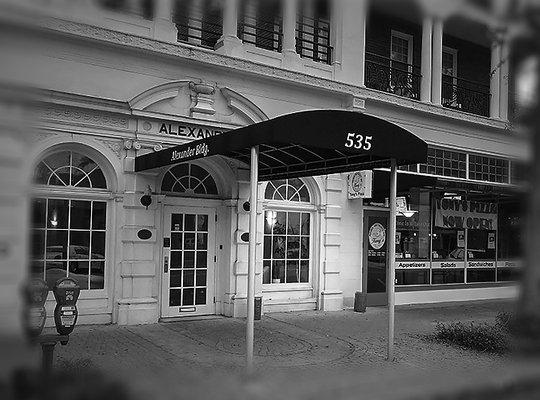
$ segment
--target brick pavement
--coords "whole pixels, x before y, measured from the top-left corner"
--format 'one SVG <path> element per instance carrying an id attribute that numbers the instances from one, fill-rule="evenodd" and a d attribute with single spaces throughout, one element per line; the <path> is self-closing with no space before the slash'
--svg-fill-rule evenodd
<path id="1" fill-rule="evenodd" d="M 518 361 L 497 355 L 483 354 L 425 340 L 425 335 L 431 333 L 437 321 L 493 321 L 498 312 L 510 309 L 511 305 L 504 301 L 463 305 L 399 308 L 396 314 L 396 362 L 385 361 L 386 329 L 386 310 L 374 308 L 362 315 L 349 310 L 329 313 L 317 312 L 268 314 L 256 323 L 255 337 L 256 373 L 250 380 L 244 374 L 244 321 L 240 319 L 221 318 L 164 323 L 145 326 L 78 326 L 68 346 L 57 349 L 57 362 L 90 360 L 92 364 L 125 381 L 139 398 L 169 399 L 178 398 L 201 399 L 212 398 L 229 399 L 277 399 L 359 398 L 404 399 L 430 398 L 436 394 L 450 393 L 484 386 L 491 387 L 526 379 L 540 378 L 540 364 L 534 360 Z"/>

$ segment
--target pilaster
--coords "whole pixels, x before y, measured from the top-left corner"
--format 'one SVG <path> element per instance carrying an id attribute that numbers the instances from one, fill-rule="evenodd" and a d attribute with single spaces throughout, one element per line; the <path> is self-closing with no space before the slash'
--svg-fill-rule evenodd
<path id="1" fill-rule="evenodd" d="M 341 235 L 341 226 L 342 210 L 340 205 L 342 200 L 343 184 L 342 177 L 338 174 L 330 175 L 325 178 L 326 204 L 320 209 L 323 214 L 324 226 L 322 242 L 323 250 L 322 260 L 321 264 L 322 268 L 321 297 L 321 309 L 325 311 L 334 311 L 343 309 L 343 294 L 341 290 L 340 273 L 340 249 L 342 240 Z"/>
<path id="2" fill-rule="evenodd" d="M 427 16 L 423 18 L 422 31 L 422 42 L 421 65 L 421 87 L 420 100 L 424 102 L 431 102 L 432 80 L 432 65 L 433 33 L 433 17 Z"/>
<path id="3" fill-rule="evenodd" d="M 501 58 L 501 47 L 499 42 L 496 40 L 492 42 L 491 51 L 491 63 L 490 90 L 490 118 L 500 118 L 500 100 Z"/>

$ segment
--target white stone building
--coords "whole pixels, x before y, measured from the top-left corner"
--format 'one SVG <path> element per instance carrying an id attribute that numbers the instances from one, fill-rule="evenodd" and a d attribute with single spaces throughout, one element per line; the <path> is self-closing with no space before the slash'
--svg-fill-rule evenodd
<path id="1" fill-rule="evenodd" d="M 241 235 L 248 231 L 248 214 L 242 207 L 249 196 L 249 169 L 222 157 L 142 173 L 134 173 L 135 156 L 298 111 L 317 109 L 344 109 L 376 116 L 408 129 L 431 145 L 428 163 L 401 169 L 398 188 L 403 203 L 396 237 L 397 304 L 501 298 L 515 295 L 514 278 L 519 256 L 517 192 L 519 162 L 526 156 L 526 143 L 517 139 L 509 127 L 507 45 L 490 41 L 489 20 L 474 6 L 430 10 L 420 1 L 275 1 L 91 0 L 5 1 L 1 1 L 0 23 L 2 128 L 0 160 L 3 185 L 0 239 L 8 251 L 2 254 L 2 305 L 8 311 L 17 297 L 17 284 L 30 274 L 44 278 L 49 284 L 66 275 L 76 278 L 83 289 L 79 302 L 81 323 L 139 324 L 188 315 L 218 314 L 238 317 L 246 314 L 247 244 Z M 374 171 L 372 199 L 348 199 L 348 174 L 261 183 L 259 190 L 261 207 L 256 294 L 262 297 L 263 312 L 290 310 L 337 310 L 352 306 L 356 292 L 366 293 L 368 304 L 384 304 L 386 247 L 376 248 L 371 241 L 388 222 L 386 171 Z M 140 199 L 147 194 L 152 202 L 146 207 Z"/>

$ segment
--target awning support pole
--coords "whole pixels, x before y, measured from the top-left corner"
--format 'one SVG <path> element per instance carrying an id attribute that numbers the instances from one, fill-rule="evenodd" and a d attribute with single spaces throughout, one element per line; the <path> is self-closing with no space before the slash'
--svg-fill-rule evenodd
<path id="1" fill-rule="evenodd" d="M 389 208 L 390 206 L 388 241 L 388 266 L 387 283 L 388 305 L 388 337 L 387 360 L 392 362 L 394 359 L 394 336 L 395 290 L 395 249 L 396 227 L 396 218 L 397 174 L 396 159 L 391 159 L 390 188 Z"/>
<path id="2" fill-rule="evenodd" d="M 247 298 L 247 311 L 246 334 L 246 361 L 247 373 L 250 374 L 253 372 L 253 359 L 254 337 L 254 307 L 255 285 L 256 252 L 257 232 L 257 209 L 258 187 L 258 169 L 259 147 L 254 145 L 251 149 L 250 184 L 250 209 L 249 232 L 248 267 Z"/>

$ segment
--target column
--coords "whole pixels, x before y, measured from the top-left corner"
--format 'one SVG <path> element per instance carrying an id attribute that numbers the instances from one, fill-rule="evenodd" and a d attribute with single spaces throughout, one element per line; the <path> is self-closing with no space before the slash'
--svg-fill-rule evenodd
<path id="1" fill-rule="evenodd" d="M 421 82 L 421 87 L 420 100 L 424 102 L 431 102 L 432 78 L 432 59 L 433 37 L 433 18 L 427 16 L 423 18 L 422 33 L 421 74 L 422 75 Z"/>
<path id="2" fill-rule="evenodd" d="M 336 0 L 332 9 L 334 12 L 331 16 L 335 34 L 336 35 L 335 42 L 335 79 L 339 81 L 358 86 L 365 86 L 365 60 L 367 13 L 369 0 Z"/>
<path id="3" fill-rule="evenodd" d="M 509 46 L 506 41 L 501 44 L 501 56 L 499 88 L 499 116 L 501 120 L 508 121 L 509 94 Z"/>
<path id="4" fill-rule="evenodd" d="M 174 0 L 159 0 L 161 1 L 154 2 L 155 6 L 154 29 L 154 38 L 158 40 L 173 42 L 177 42 L 177 30 L 175 25 L 172 19 L 173 15 Z"/>
<path id="5" fill-rule="evenodd" d="M 216 44 L 215 50 L 222 54 L 232 55 L 235 49 L 243 44 L 237 35 L 238 29 L 238 0 L 228 0 L 223 2 L 223 33 L 222 35 Z"/>
<path id="6" fill-rule="evenodd" d="M 359 0 L 360 5 L 358 9 L 361 13 L 357 16 L 358 32 L 359 59 L 358 70 L 358 79 L 361 87 L 365 87 L 365 62 L 366 40 L 366 27 L 367 23 L 366 18 L 367 8 L 367 4 L 366 0 Z"/>
<path id="7" fill-rule="evenodd" d="M 296 51 L 296 29 L 298 6 L 298 0 L 288 0 L 282 2 L 283 6 L 283 38 L 282 51 L 284 59 L 283 60 L 285 65 L 291 67 L 298 67 L 300 63 L 300 57 Z"/>
<path id="8" fill-rule="evenodd" d="M 432 53 L 433 51 L 432 72 L 432 89 L 431 100 L 433 104 L 441 105 L 442 87 L 442 57 L 443 35 L 443 23 L 442 19 L 438 18 L 433 21 Z"/>

